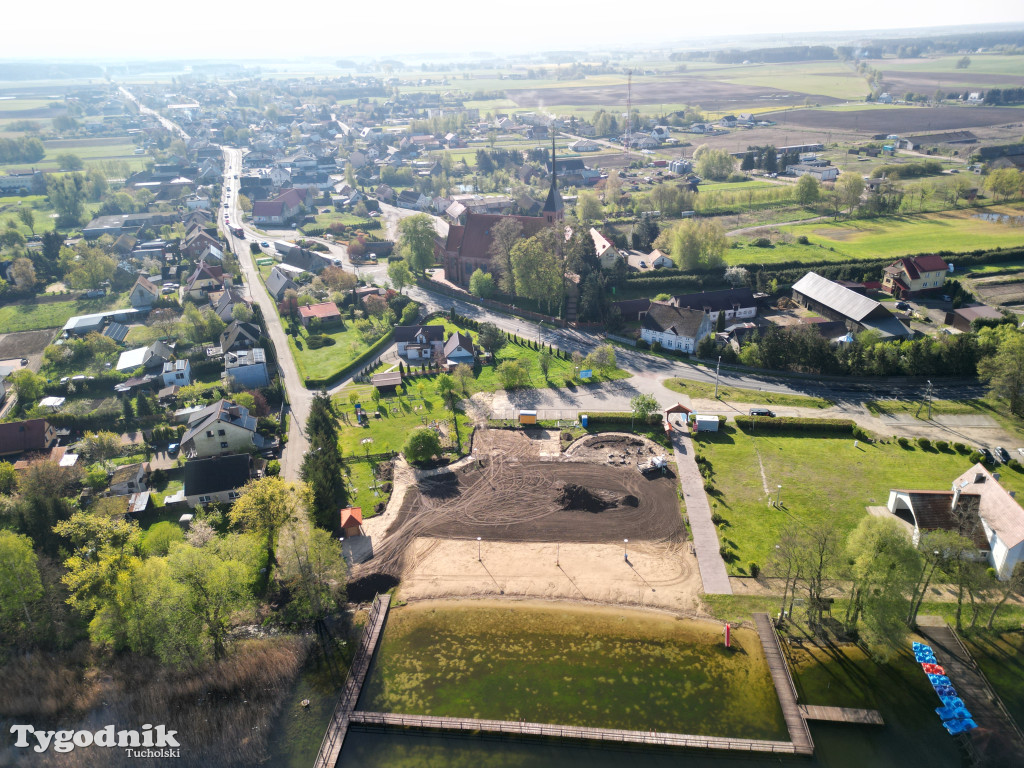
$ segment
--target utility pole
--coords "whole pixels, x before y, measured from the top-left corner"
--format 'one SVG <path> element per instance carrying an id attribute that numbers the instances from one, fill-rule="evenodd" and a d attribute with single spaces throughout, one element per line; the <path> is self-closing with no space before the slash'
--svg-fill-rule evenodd
<path id="1" fill-rule="evenodd" d="M 627 162 L 626 169 L 628 170 L 631 164 L 631 91 L 632 69 L 627 71 L 627 96 L 626 129 L 625 137 L 626 149 L 626 156 Z"/>
<path id="2" fill-rule="evenodd" d="M 928 420 L 931 421 L 932 417 L 932 398 L 933 394 L 932 389 L 933 386 L 931 381 L 929 379 L 927 382 L 927 389 L 926 391 L 928 407 Z"/>
<path id="3" fill-rule="evenodd" d="M 718 360 L 716 367 L 716 376 L 715 395 L 715 399 L 718 399 L 719 383 L 719 376 L 721 359 L 721 355 L 719 355 Z"/>

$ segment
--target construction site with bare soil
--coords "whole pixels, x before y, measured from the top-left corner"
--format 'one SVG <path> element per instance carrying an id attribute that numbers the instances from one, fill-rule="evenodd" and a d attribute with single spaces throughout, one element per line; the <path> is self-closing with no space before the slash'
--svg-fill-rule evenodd
<path id="1" fill-rule="evenodd" d="M 396 471 L 395 488 L 388 511 L 371 526 L 373 558 L 353 568 L 351 594 L 401 584 L 404 598 L 497 594 L 613 602 L 648 603 L 660 583 L 663 592 L 655 602 L 677 609 L 693 609 L 701 581 L 687 543 L 674 464 L 665 460 L 665 449 L 645 438 L 623 433 L 588 434 L 562 450 L 559 430 L 477 429 L 470 456 L 440 471 Z"/>

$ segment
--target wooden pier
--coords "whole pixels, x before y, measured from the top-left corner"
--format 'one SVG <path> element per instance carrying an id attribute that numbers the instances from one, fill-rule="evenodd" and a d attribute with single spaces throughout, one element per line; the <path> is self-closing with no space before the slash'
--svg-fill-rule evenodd
<path id="1" fill-rule="evenodd" d="M 786 725 L 796 754 L 807 755 L 813 754 L 814 748 L 813 741 L 803 713 L 797 702 L 797 692 L 787 663 L 784 656 L 772 621 L 767 613 L 754 613 L 754 619 L 760 640 L 775 687 Z"/>
<path id="2" fill-rule="evenodd" d="M 880 713 L 876 710 L 826 706 L 804 705 L 800 704 L 799 709 L 803 718 L 809 720 L 848 723 L 862 725 L 873 725 L 884 726 L 884 721 Z"/>
<path id="3" fill-rule="evenodd" d="M 372 606 L 361 639 L 346 681 L 344 689 L 329 724 L 313 768 L 334 768 L 340 755 L 343 744 L 369 668 L 385 622 L 390 604 L 390 595 L 378 594 Z"/>
<path id="4" fill-rule="evenodd" d="M 702 736 L 650 731 L 639 731 L 526 722 L 355 711 L 350 713 L 350 723 L 370 726 L 418 729 L 471 734 L 482 733 L 587 741 L 751 753 L 804 754 L 792 742 Z"/>

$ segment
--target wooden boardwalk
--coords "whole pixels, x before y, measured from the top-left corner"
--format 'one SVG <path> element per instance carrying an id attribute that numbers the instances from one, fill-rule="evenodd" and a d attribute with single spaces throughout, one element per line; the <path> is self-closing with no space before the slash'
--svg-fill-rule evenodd
<path id="1" fill-rule="evenodd" d="M 525 722 L 355 711 L 350 714 L 350 723 L 371 726 L 433 730 L 451 732 L 484 733 L 656 746 L 749 753 L 803 754 L 792 742 L 700 736 L 651 731 L 637 731 Z"/>
<path id="2" fill-rule="evenodd" d="M 766 613 L 755 613 L 754 617 L 756 626 L 792 742 L 797 754 L 810 755 L 814 750 L 813 741 L 803 713 L 797 703 L 797 693 L 786 661 L 781 649 L 774 625 Z"/>
<path id="3" fill-rule="evenodd" d="M 380 593 L 374 601 L 340 699 L 332 716 L 313 768 L 334 768 L 340 755 L 354 709 L 358 702 L 366 676 L 380 637 L 387 615 L 390 603 L 390 595 Z"/>
<path id="4" fill-rule="evenodd" d="M 799 707 L 802 717 L 806 720 L 837 722 L 866 725 L 884 725 L 884 721 L 881 715 L 877 710 L 865 709 L 857 709 L 841 707 L 806 705 L 801 704 Z"/>
<path id="5" fill-rule="evenodd" d="M 937 663 L 943 667 L 956 691 L 979 726 L 979 731 L 994 732 L 998 735 L 1006 754 L 1015 756 L 1017 765 L 1024 764 L 1024 735 L 991 686 L 969 652 L 949 625 L 925 626 L 918 624 L 917 631 L 934 651 Z M 936 707 L 941 703 L 936 698 Z"/>

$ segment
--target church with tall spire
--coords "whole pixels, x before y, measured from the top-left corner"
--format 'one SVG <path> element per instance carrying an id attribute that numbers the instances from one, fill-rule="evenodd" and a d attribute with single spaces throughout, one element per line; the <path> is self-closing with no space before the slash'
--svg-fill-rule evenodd
<path id="1" fill-rule="evenodd" d="M 558 188 L 555 136 L 552 136 L 551 164 L 551 178 L 548 194 L 540 216 L 525 216 L 475 213 L 469 210 L 463 215 L 462 222 L 450 225 L 446 239 L 435 239 L 435 257 L 444 265 L 445 279 L 452 283 L 468 288 L 471 275 L 477 268 L 487 272 L 492 271 L 490 250 L 493 239 L 492 228 L 502 220 L 513 219 L 521 223 L 521 237 L 530 238 L 543 229 L 563 222 L 565 205 Z"/>
<path id="2" fill-rule="evenodd" d="M 550 226 L 564 220 L 564 202 L 559 191 L 557 181 L 557 166 L 555 136 L 553 130 L 552 135 L 551 166 L 551 180 L 548 195 L 542 210 L 542 216 Z"/>

